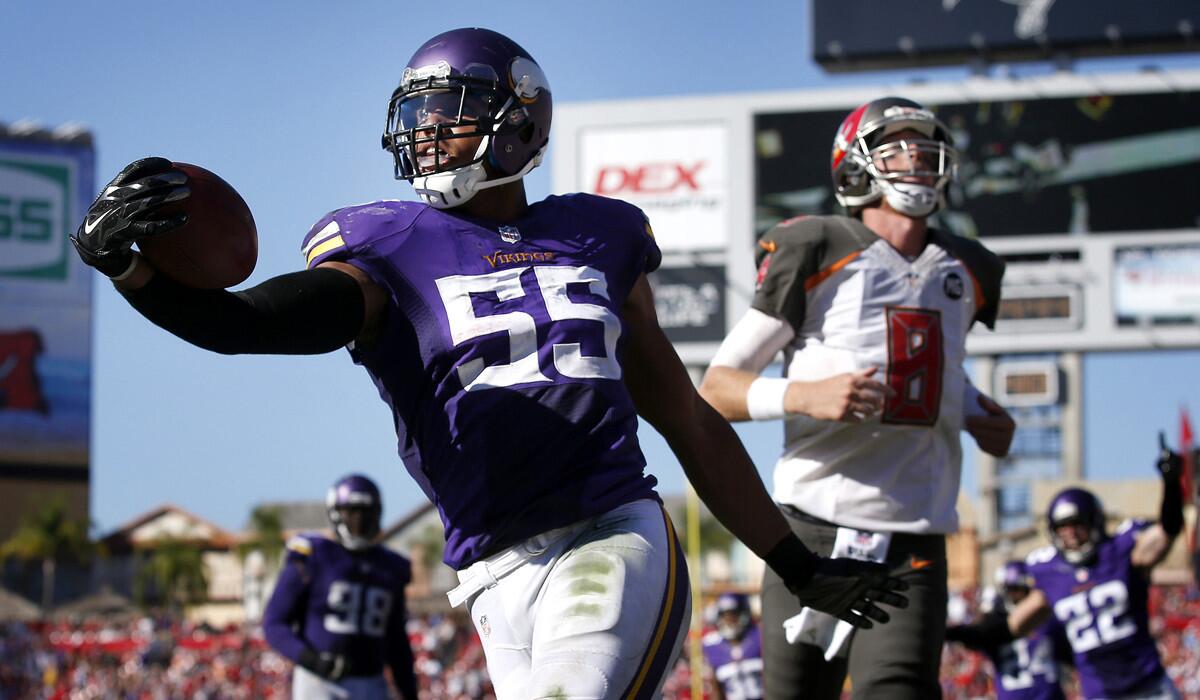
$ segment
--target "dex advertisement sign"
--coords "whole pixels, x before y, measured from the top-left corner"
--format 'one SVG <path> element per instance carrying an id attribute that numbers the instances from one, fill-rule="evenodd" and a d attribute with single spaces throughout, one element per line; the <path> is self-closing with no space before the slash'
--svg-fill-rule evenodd
<path id="1" fill-rule="evenodd" d="M 664 251 L 722 250 L 727 245 L 728 180 L 727 128 L 722 124 L 670 124 L 588 128 L 581 132 L 579 159 L 579 183 L 582 191 L 627 201 L 641 208 L 649 218 L 659 245 Z"/>
<path id="2" fill-rule="evenodd" d="M 18 138 L 0 134 L 0 476 L 22 478 L 34 476 L 49 467 L 67 468 L 74 478 L 86 477 L 89 444 L 91 365 L 91 273 L 76 257 L 67 239 L 94 195 L 93 154 L 89 140 L 71 143 L 50 137 Z"/>

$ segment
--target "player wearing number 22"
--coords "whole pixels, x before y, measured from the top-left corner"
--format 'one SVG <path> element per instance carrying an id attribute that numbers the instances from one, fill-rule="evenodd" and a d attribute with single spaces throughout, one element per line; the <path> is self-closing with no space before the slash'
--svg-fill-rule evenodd
<path id="1" fill-rule="evenodd" d="M 354 474 L 341 479 L 330 488 L 326 502 L 335 540 L 316 533 L 295 536 L 287 542 L 286 559 L 263 617 L 264 637 L 274 649 L 297 664 L 293 674 L 293 697 L 297 700 L 333 700 L 346 697 L 383 700 L 390 697 L 382 668 L 389 667 L 395 686 L 404 700 L 417 700 L 412 651 L 405 627 L 404 587 L 411 579 L 411 566 L 406 558 L 374 542 L 380 528 L 381 496 L 377 486 L 366 476 Z"/>
<path id="2" fill-rule="evenodd" d="M 1068 488 L 1057 494 L 1048 507 L 1047 521 L 1053 545 L 1033 551 L 1026 560 L 1036 589 L 1009 615 L 1009 629 L 1019 637 L 1036 628 L 1041 621 L 1051 616 L 1063 629 L 1074 658 L 1084 696 L 1092 700 L 1172 700 L 1180 696 L 1165 671 L 1149 627 L 1148 595 L 1150 570 L 1164 558 L 1183 526 L 1181 475 L 1182 459 L 1163 445 L 1157 464 L 1165 486 L 1158 523 L 1126 519 L 1112 536 L 1107 533 L 1103 507 L 1094 494 L 1081 488 Z"/>
<path id="3" fill-rule="evenodd" d="M 825 556 L 870 556 L 910 583 L 910 606 L 893 617 L 889 625 L 856 634 L 847 652 L 840 633 L 781 593 L 780 580 L 767 570 L 763 583 L 763 636 L 767 698 L 838 698 L 848 670 L 855 698 L 939 698 L 938 674 L 947 597 L 945 535 L 957 530 L 956 502 L 961 468 L 960 431 L 965 427 L 990 454 L 1006 455 L 1015 425 L 1003 409 L 973 388 L 963 372 L 966 334 L 976 321 L 991 326 L 997 317 L 1003 263 L 979 243 L 935 229 L 927 221 L 943 204 L 943 190 L 955 174 L 956 153 L 947 129 L 930 111 L 907 99 L 888 96 L 863 105 L 847 116 L 835 137 L 831 167 L 837 197 L 851 215 L 803 217 L 782 222 L 760 236 L 757 285 L 751 308 L 724 340 L 704 378 L 701 393 L 730 420 L 784 420 L 785 449 L 774 470 L 774 498 L 806 544 Z M 759 376 L 782 352 L 784 378 Z"/>
<path id="4" fill-rule="evenodd" d="M 130 212 L 148 236 L 176 222 L 148 206 L 104 207 L 104 198 L 169 199 L 180 178 L 160 159 L 134 163 L 109 186 L 75 239 L 82 256 L 114 279 L 132 305 L 153 321 L 197 345 L 228 353 L 321 353 L 349 345 L 352 358 L 366 369 L 393 415 L 400 455 L 411 474 L 440 512 L 446 536 L 444 559 L 459 575 L 449 602 L 466 607 L 479 633 L 498 698 L 653 698 L 686 634 L 690 603 L 685 564 L 637 441 L 639 413 L 666 437 L 702 498 L 729 529 L 766 560 L 798 599 L 864 627 L 889 617 L 876 603 L 902 607 L 904 586 L 878 564 L 822 559 L 803 546 L 778 513 L 732 428 L 698 394 L 658 324 L 647 275 L 661 259 L 644 214 L 628 203 L 585 195 L 557 196 L 529 205 L 521 178 L 540 162 L 550 137 L 551 93 L 546 76 L 525 50 L 506 37 L 484 29 L 459 29 L 432 38 L 412 56 L 391 99 L 383 145 L 393 158 L 396 176 L 411 182 L 422 202 L 381 201 L 337 210 L 318 221 L 301 244 L 307 268 L 236 293 L 185 289 L 128 254 L 129 229 L 114 212 Z"/>

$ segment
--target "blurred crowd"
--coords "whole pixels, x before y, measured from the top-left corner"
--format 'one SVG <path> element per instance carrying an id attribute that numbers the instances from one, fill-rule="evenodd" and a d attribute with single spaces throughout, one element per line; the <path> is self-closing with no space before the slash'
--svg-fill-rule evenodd
<path id="1" fill-rule="evenodd" d="M 12 623 L 0 626 L 0 700 L 44 699 L 79 700 L 98 698 L 121 700 L 227 700 L 289 698 L 291 663 L 269 650 L 257 629 L 232 628 L 221 630 L 168 619 L 146 617 L 119 623 Z M 469 622 L 458 616 L 434 614 L 410 618 L 408 632 L 414 650 L 421 700 L 480 700 L 493 697 L 480 642 Z M 1200 700 L 1200 596 L 1194 588 L 1156 587 L 1151 594 L 1152 626 L 1169 673 L 1186 697 Z M 971 700 L 992 697 L 992 668 L 985 658 L 951 644 L 943 652 L 942 682 L 946 700 Z M 664 700 L 691 700 L 691 673 L 686 652 L 663 687 Z M 986 597 L 970 591 L 953 594 L 950 608 L 951 618 L 960 621 L 973 618 Z M 1068 698 L 1080 697 L 1072 682 L 1067 681 Z M 710 680 L 705 678 L 703 697 L 710 697 Z"/>
<path id="2" fill-rule="evenodd" d="M 57 700 L 238 700 L 290 698 L 291 663 L 268 648 L 257 628 L 216 630 L 206 626 L 147 617 L 119 623 L 13 623 L 0 625 L 0 700 L 52 699 Z M 408 629 L 414 652 L 422 700 L 482 700 L 492 694 L 479 639 L 466 621 L 440 615 L 411 618 Z"/>

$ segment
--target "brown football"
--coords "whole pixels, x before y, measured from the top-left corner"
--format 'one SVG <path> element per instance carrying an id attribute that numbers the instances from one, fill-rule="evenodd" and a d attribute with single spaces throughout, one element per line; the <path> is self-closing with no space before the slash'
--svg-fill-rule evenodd
<path id="1" fill-rule="evenodd" d="M 258 248 L 256 228 L 250 209 L 236 190 L 221 178 L 207 169 L 187 163 L 173 163 L 187 174 L 190 193 L 187 199 L 164 208 L 163 213 L 169 215 L 182 212 L 188 215 L 188 222 L 177 229 L 138 241 L 139 251 L 160 271 L 185 286 L 208 289 L 223 289 L 239 284 L 249 277 L 256 265 Z"/>

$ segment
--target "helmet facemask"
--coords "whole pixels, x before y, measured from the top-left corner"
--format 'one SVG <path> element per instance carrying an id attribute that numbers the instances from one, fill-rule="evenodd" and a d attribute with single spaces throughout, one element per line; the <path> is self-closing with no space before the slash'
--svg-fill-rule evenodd
<path id="1" fill-rule="evenodd" d="M 381 530 L 382 503 L 376 486 L 365 477 L 351 476 L 341 480 L 330 489 L 326 498 L 326 512 L 336 537 L 343 546 L 353 551 L 361 551 L 373 545 Z"/>
<path id="2" fill-rule="evenodd" d="M 372 545 L 379 532 L 379 517 L 377 507 L 351 505 L 335 507 L 331 512 L 330 518 L 339 541 L 348 549 L 355 551 L 360 551 Z"/>
<path id="3" fill-rule="evenodd" d="M 892 208 L 907 216 L 922 217 L 930 215 L 941 207 L 943 190 L 953 177 L 957 167 L 957 151 L 945 142 L 926 139 L 901 139 L 883 143 L 867 151 L 865 171 L 872 179 L 872 186 L 879 190 Z"/>
<path id="4" fill-rule="evenodd" d="M 509 90 L 489 65 L 471 65 L 466 75 L 453 74 L 445 60 L 419 69 L 407 68 L 400 85 L 390 99 L 387 125 L 383 138 L 383 147 L 393 154 L 395 178 L 409 181 L 423 201 L 436 208 L 449 208 L 466 203 L 477 191 L 519 180 L 542 161 L 545 144 L 513 172 L 506 172 L 496 155 L 498 137 L 506 140 L 505 151 L 512 153 L 511 140 L 515 138 L 529 144 L 534 130 L 525 102 L 534 99 L 546 88 L 543 74 L 532 60 L 517 58 L 512 65 L 512 72 L 523 71 L 522 78 Z M 470 154 L 458 153 L 462 146 L 454 142 L 466 139 L 479 139 L 478 145 Z"/>
<path id="5" fill-rule="evenodd" d="M 1080 517 L 1072 517 L 1052 522 L 1050 535 L 1052 543 L 1067 562 L 1074 564 L 1082 564 L 1090 561 L 1095 553 L 1096 547 L 1103 537 L 1103 532 Z M 1076 526 L 1083 525 L 1083 531 L 1086 535 L 1076 546 L 1070 546 L 1059 533 L 1059 529 L 1066 526 Z"/>
<path id="6" fill-rule="evenodd" d="M 887 103 L 898 100 L 886 99 L 862 106 L 847 119 L 835 140 L 834 159 L 835 196 L 842 205 L 853 211 L 885 198 L 889 205 L 898 212 L 916 218 L 929 216 L 944 206 L 944 189 L 957 174 L 958 153 L 951 142 L 948 130 L 933 114 L 910 102 L 887 107 Z M 915 132 L 919 137 L 894 139 L 887 137 L 906 131 Z"/>

